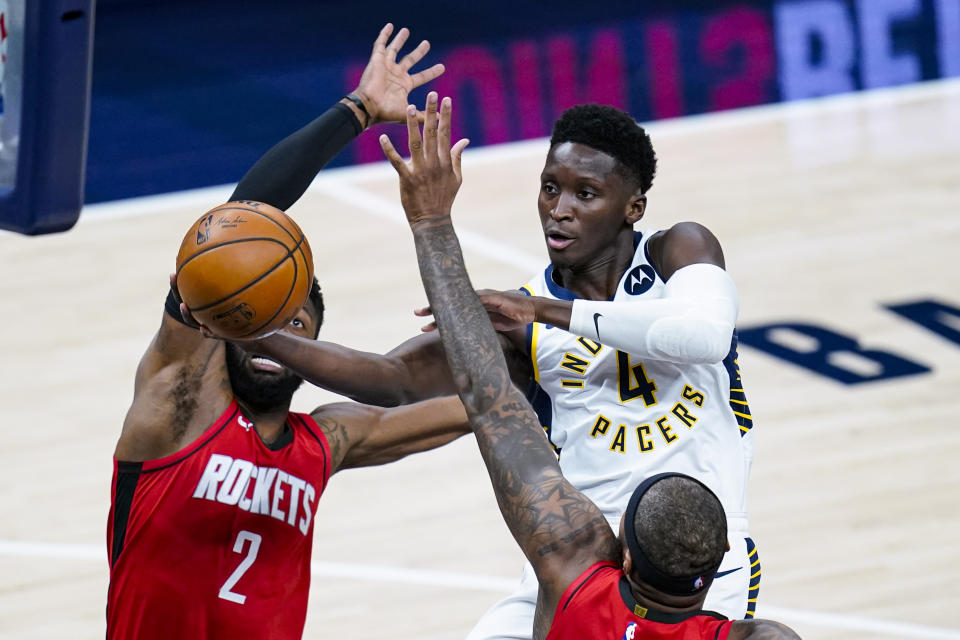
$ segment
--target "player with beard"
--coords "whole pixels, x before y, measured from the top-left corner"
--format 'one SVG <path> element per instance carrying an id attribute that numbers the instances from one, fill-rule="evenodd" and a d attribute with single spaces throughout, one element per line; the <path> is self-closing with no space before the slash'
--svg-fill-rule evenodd
<path id="1" fill-rule="evenodd" d="M 480 299 L 491 314 L 514 383 L 527 392 L 554 447 L 565 477 L 599 507 L 615 531 L 634 487 L 661 472 L 680 472 L 699 480 L 719 497 L 728 519 L 731 549 L 726 553 L 705 606 L 732 619 L 754 617 L 761 577 L 759 554 L 750 534 L 746 510 L 747 483 L 753 454 L 753 422 L 739 368 L 735 327 L 740 301 L 718 240 L 707 228 L 692 222 L 681 222 L 667 229 L 634 229 L 644 217 L 658 162 L 649 135 L 629 114 L 609 106 L 579 105 L 566 110 L 554 125 L 539 183 L 537 206 L 550 263 L 518 292 L 481 292 Z M 384 356 L 284 335 L 270 336 L 251 347 L 286 364 L 314 384 L 365 402 L 391 406 L 453 391 L 453 378 L 435 331 L 409 339 Z M 467 640 L 529 640 L 537 612 L 538 586 L 533 567 L 527 562 L 517 590 L 488 610 Z"/>
<path id="2" fill-rule="evenodd" d="M 161 325 L 136 372 L 134 395 L 116 449 L 107 536 L 110 571 L 107 611 L 107 638 L 140 640 L 264 638 L 294 640 L 301 637 L 306 614 L 314 517 L 319 499 L 331 475 L 341 469 L 381 464 L 449 442 L 468 430 L 460 401 L 452 396 L 390 410 L 347 402 L 322 406 L 307 414 L 289 412 L 292 396 L 303 380 L 290 370 L 237 345 L 206 337 L 184 318 L 173 279 Z M 357 89 L 313 122 L 276 145 L 242 179 L 231 199 L 260 200 L 285 209 L 302 194 L 318 170 L 369 124 L 403 119 L 409 91 L 443 73 L 440 64 L 417 74 L 408 73 L 430 47 L 425 41 L 401 60 L 395 59 L 409 33 L 404 29 L 387 45 L 393 26 L 387 25 L 381 32 Z M 282 332 L 306 339 L 316 339 L 323 320 L 323 299 L 315 280 L 307 303 Z M 298 162 L 298 170 L 288 170 L 287 162 Z"/>

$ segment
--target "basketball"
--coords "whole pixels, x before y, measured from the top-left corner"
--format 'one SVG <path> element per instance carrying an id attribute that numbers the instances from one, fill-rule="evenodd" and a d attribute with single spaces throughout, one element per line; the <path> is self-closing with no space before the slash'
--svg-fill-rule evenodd
<path id="1" fill-rule="evenodd" d="M 281 210 L 261 202 L 242 201 L 223 204 L 205 213 L 186 231 L 177 256 L 177 286 L 182 299 L 197 320 L 221 337 L 232 339 L 251 339 L 264 336 L 286 326 L 306 302 L 313 282 L 313 264 L 312 253 L 306 238 L 297 224 Z"/>

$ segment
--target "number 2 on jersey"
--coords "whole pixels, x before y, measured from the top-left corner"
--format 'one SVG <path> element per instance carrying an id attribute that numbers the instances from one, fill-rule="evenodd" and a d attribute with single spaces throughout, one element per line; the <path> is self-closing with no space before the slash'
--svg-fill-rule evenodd
<path id="1" fill-rule="evenodd" d="M 644 404 L 648 407 L 656 404 L 656 398 L 654 392 L 658 390 L 655 382 L 649 379 L 641 361 L 631 366 L 628 353 L 617 350 L 618 378 L 618 389 L 621 402 L 626 402 L 639 397 L 643 398 Z M 636 385 L 632 384 L 635 380 Z"/>
<path id="2" fill-rule="evenodd" d="M 219 597 L 226 600 L 240 604 L 245 604 L 246 595 L 236 593 L 231 590 L 255 561 L 257 556 L 262 539 L 260 535 L 244 530 L 240 530 L 232 549 L 234 553 L 242 553 L 245 542 L 250 541 L 247 553 L 239 565 L 223 584 L 219 592 Z"/>

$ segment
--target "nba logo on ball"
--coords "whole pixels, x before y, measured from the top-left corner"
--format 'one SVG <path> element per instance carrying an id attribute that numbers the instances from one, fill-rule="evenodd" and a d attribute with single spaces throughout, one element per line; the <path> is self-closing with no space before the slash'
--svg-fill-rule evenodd
<path id="1" fill-rule="evenodd" d="M 622 640 L 634 640 L 637 628 L 637 624 L 631 621 L 628 625 L 622 638 Z"/>
<path id="2" fill-rule="evenodd" d="M 224 204 L 209 211 L 194 222 L 184 237 L 177 258 L 177 287 L 182 298 L 196 319 L 220 337 L 231 339 L 251 339 L 263 336 L 286 327 L 306 303 L 313 281 L 313 257 L 308 243 L 300 227 L 283 212 L 267 204 L 241 201 Z"/>

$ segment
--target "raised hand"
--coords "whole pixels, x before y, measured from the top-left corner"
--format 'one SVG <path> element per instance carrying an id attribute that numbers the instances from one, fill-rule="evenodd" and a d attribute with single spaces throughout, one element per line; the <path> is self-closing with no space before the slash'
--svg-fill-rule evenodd
<path id="1" fill-rule="evenodd" d="M 172 273 L 169 277 L 171 291 L 179 306 L 180 312 L 183 319 L 184 323 L 193 328 L 203 330 L 202 325 L 197 321 L 189 310 L 187 306 L 183 301 L 178 289 L 177 282 L 177 273 Z"/>
<path id="2" fill-rule="evenodd" d="M 412 51 L 397 61 L 398 53 L 409 37 L 409 29 L 402 28 L 388 45 L 389 39 L 394 27 L 389 22 L 382 29 L 374 44 L 370 59 L 363 73 L 356 89 L 352 92 L 362 100 L 369 114 L 368 126 L 381 122 L 398 122 L 403 121 L 408 103 L 408 95 L 410 91 L 440 76 L 444 71 L 444 65 L 438 63 L 425 70 L 411 74 L 410 69 L 422 59 L 430 49 L 429 41 L 424 40 Z"/>
<path id="3" fill-rule="evenodd" d="M 186 325 L 199 330 L 204 337 L 214 339 L 225 340 L 222 337 L 217 335 L 208 327 L 198 322 L 182 299 L 177 286 L 177 274 L 174 273 L 170 275 L 170 286 L 174 297 L 178 303 L 181 315 Z"/>
<path id="4" fill-rule="evenodd" d="M 470 141 L 463 138 L 450 147 L 452 102 L 449 97 L 445 98 L 440 106 L 439 119 L 437 109 L 438 95 L 431 91 L 427 97 L 423 135 L 418 124 L 416 108 L 412 105 L 407 106 L 406 118 L 408 133 L 408 143 L 411 160 L 405 163 L 385 133 L 379 140 L 384 153 L 399 175 L 400 183 L 401 201 L 411 228 L 422 222 L 448 218 L 454 199 L 462 181 L 461 164 L 462 151 Z"/>

